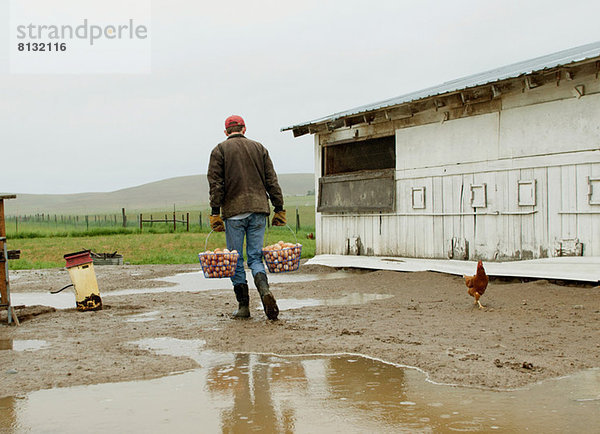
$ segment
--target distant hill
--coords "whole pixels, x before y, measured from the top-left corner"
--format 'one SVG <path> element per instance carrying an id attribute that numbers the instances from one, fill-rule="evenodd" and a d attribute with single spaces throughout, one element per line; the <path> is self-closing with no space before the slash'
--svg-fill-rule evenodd
<path id="1" fill-rule="evenodd" d="M 36 214 L 40 213 L 49 214 L 79 215 L 88 214 L 119 213 L 123 207 L 129 212 L 148 211 L 158 210 L 163 211 L 172 210 L 174 203 L 178 210 L 196 210 L 208 207 L 208 186 L 206 175 L 193 175 L 167 179 L 111 192 L 98 193 L 63 194 L 57 195 L 17 194 L 17 199 L 10 200 L 5 202 L 5 212 L 7 216 Z M 314 174 L 279 174 L 278 178 L 285 196 L 305 195 L 310 190 L 314 190 Z"/>

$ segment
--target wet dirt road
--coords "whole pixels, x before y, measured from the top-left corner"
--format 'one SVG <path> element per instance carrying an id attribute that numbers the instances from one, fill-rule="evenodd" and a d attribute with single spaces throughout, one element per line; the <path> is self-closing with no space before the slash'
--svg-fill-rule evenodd
<path id="1" fill-rule="evenodd" d="M 436 273 L 362 272 L 348 272 L 331 279 L 331 270 L 313 266 L 300 268 L 296 282 L 273 281 L 272 289 L 283 308 L 277 322 L 266 321 L 255 291 L 251 292 L 252 319 L 245 321 L 232 320 L 230 315 L 235 309 L 235 298 L 226 281 L 215 282 L 215 290 L 202 287 L 198 265 L 181 266 L 144 266 L 96 267 L 98 281 L 105 308 L 97 312 L 78 312 L 70 308 L 34 315 L 46 310 L 32 308 L 20 327 L 0 326 L 0 339 L 45 341 L 47 345 L 34 351 L 0 351 L 0 383 L 3 396 L 16 396 L 41 389 L 149 379 L 200 367 L 196 361 L 188 357 L 153 353 L 131 346 L 129 342 L 144 339 L 169 338 L 185 340 L 203 339 L 206 350 L 231 353 L 241 352 L 286 355 L 350 353 L 361 354 L 394 363 L 419 367 L 435 382 L 501 390 L 531 385 L 541 380 L 572 374 L 600 366 L 600 290 L 596 287 L 559 286 L 546 281 L 514 282 L 492 281 L 481 301 L 488 309 L 475 309 L 461 278 Z M 44 292 L 64 286 L 69 281 L 65 269 L 11 272 L 12 294 Z M 181 273 L 188 273 L 184 284 L 163 279 Z M 149 292 L 148 288 L 169 288 Z"/>

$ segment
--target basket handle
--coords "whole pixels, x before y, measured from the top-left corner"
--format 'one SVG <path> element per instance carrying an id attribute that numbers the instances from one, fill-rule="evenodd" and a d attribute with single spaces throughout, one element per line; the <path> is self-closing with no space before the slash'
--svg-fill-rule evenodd
<path id="1" fill-rule="evenodd" d="M 266 245 L 266 241 L 268 236 L 269 230 L 269 225 L 267 224 L 265 228 L 266 237 L 265 235 L 265 238 L 264 236 L 263 247 Z M 294 232 L 291 227 L 288 224 L 284 225 L 288 228 L 294 237 L 296 244 L 298 244 L 298 241 L 296 236 Z"/>
<path id="2" fill-rule="evenodd" d="M 207 246 L 208 240 L 210 236 L 214 231 L 215 230 L 211 230 L 207 236 L 205 242 L 205 247 L 204 251 L 206 252 L 207 250 Z"/>

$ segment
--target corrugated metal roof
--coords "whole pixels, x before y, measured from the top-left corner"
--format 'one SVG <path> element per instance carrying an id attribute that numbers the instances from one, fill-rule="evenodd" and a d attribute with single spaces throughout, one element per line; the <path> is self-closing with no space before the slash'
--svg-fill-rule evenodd
<path id="1" fill-rule="evenodd" d="M 283 128 L 281 132 L 307 126 L 335 120 L 346 117 L 422 99 L 429 97 L 492 83 L 502 80 L 521 76 L 527 74 L 600 56 L 600 41 L 547 55 L 509 65 L 444 83 L 421 90 L 375 103 L 361 106 L 355 108 L 303 123 Z"/>

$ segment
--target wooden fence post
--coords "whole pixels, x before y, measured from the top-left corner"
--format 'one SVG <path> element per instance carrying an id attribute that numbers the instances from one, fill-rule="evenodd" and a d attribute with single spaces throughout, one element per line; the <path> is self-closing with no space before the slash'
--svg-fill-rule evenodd
<path id="1" fill-rule="evenodd" d="M 126 227 L 127 223 L 127 219 L 125 209 L 126 208 L 122 208 L 122 215 L 123 227 Z"/>
<path id="2" fill-rule="evenodd" d="M 139 218 L 140 232 L 142 232 L 143 228 L 143 217 L 142 213 L 140 213 Z"/>
<path id="3" fill-rule="evenodd" d="M 190 214 L 188 211 L 186 215 L 187 219 L 186 217 L 187 227 L 187 232 L 189 232 L 189 222 Z"/>

